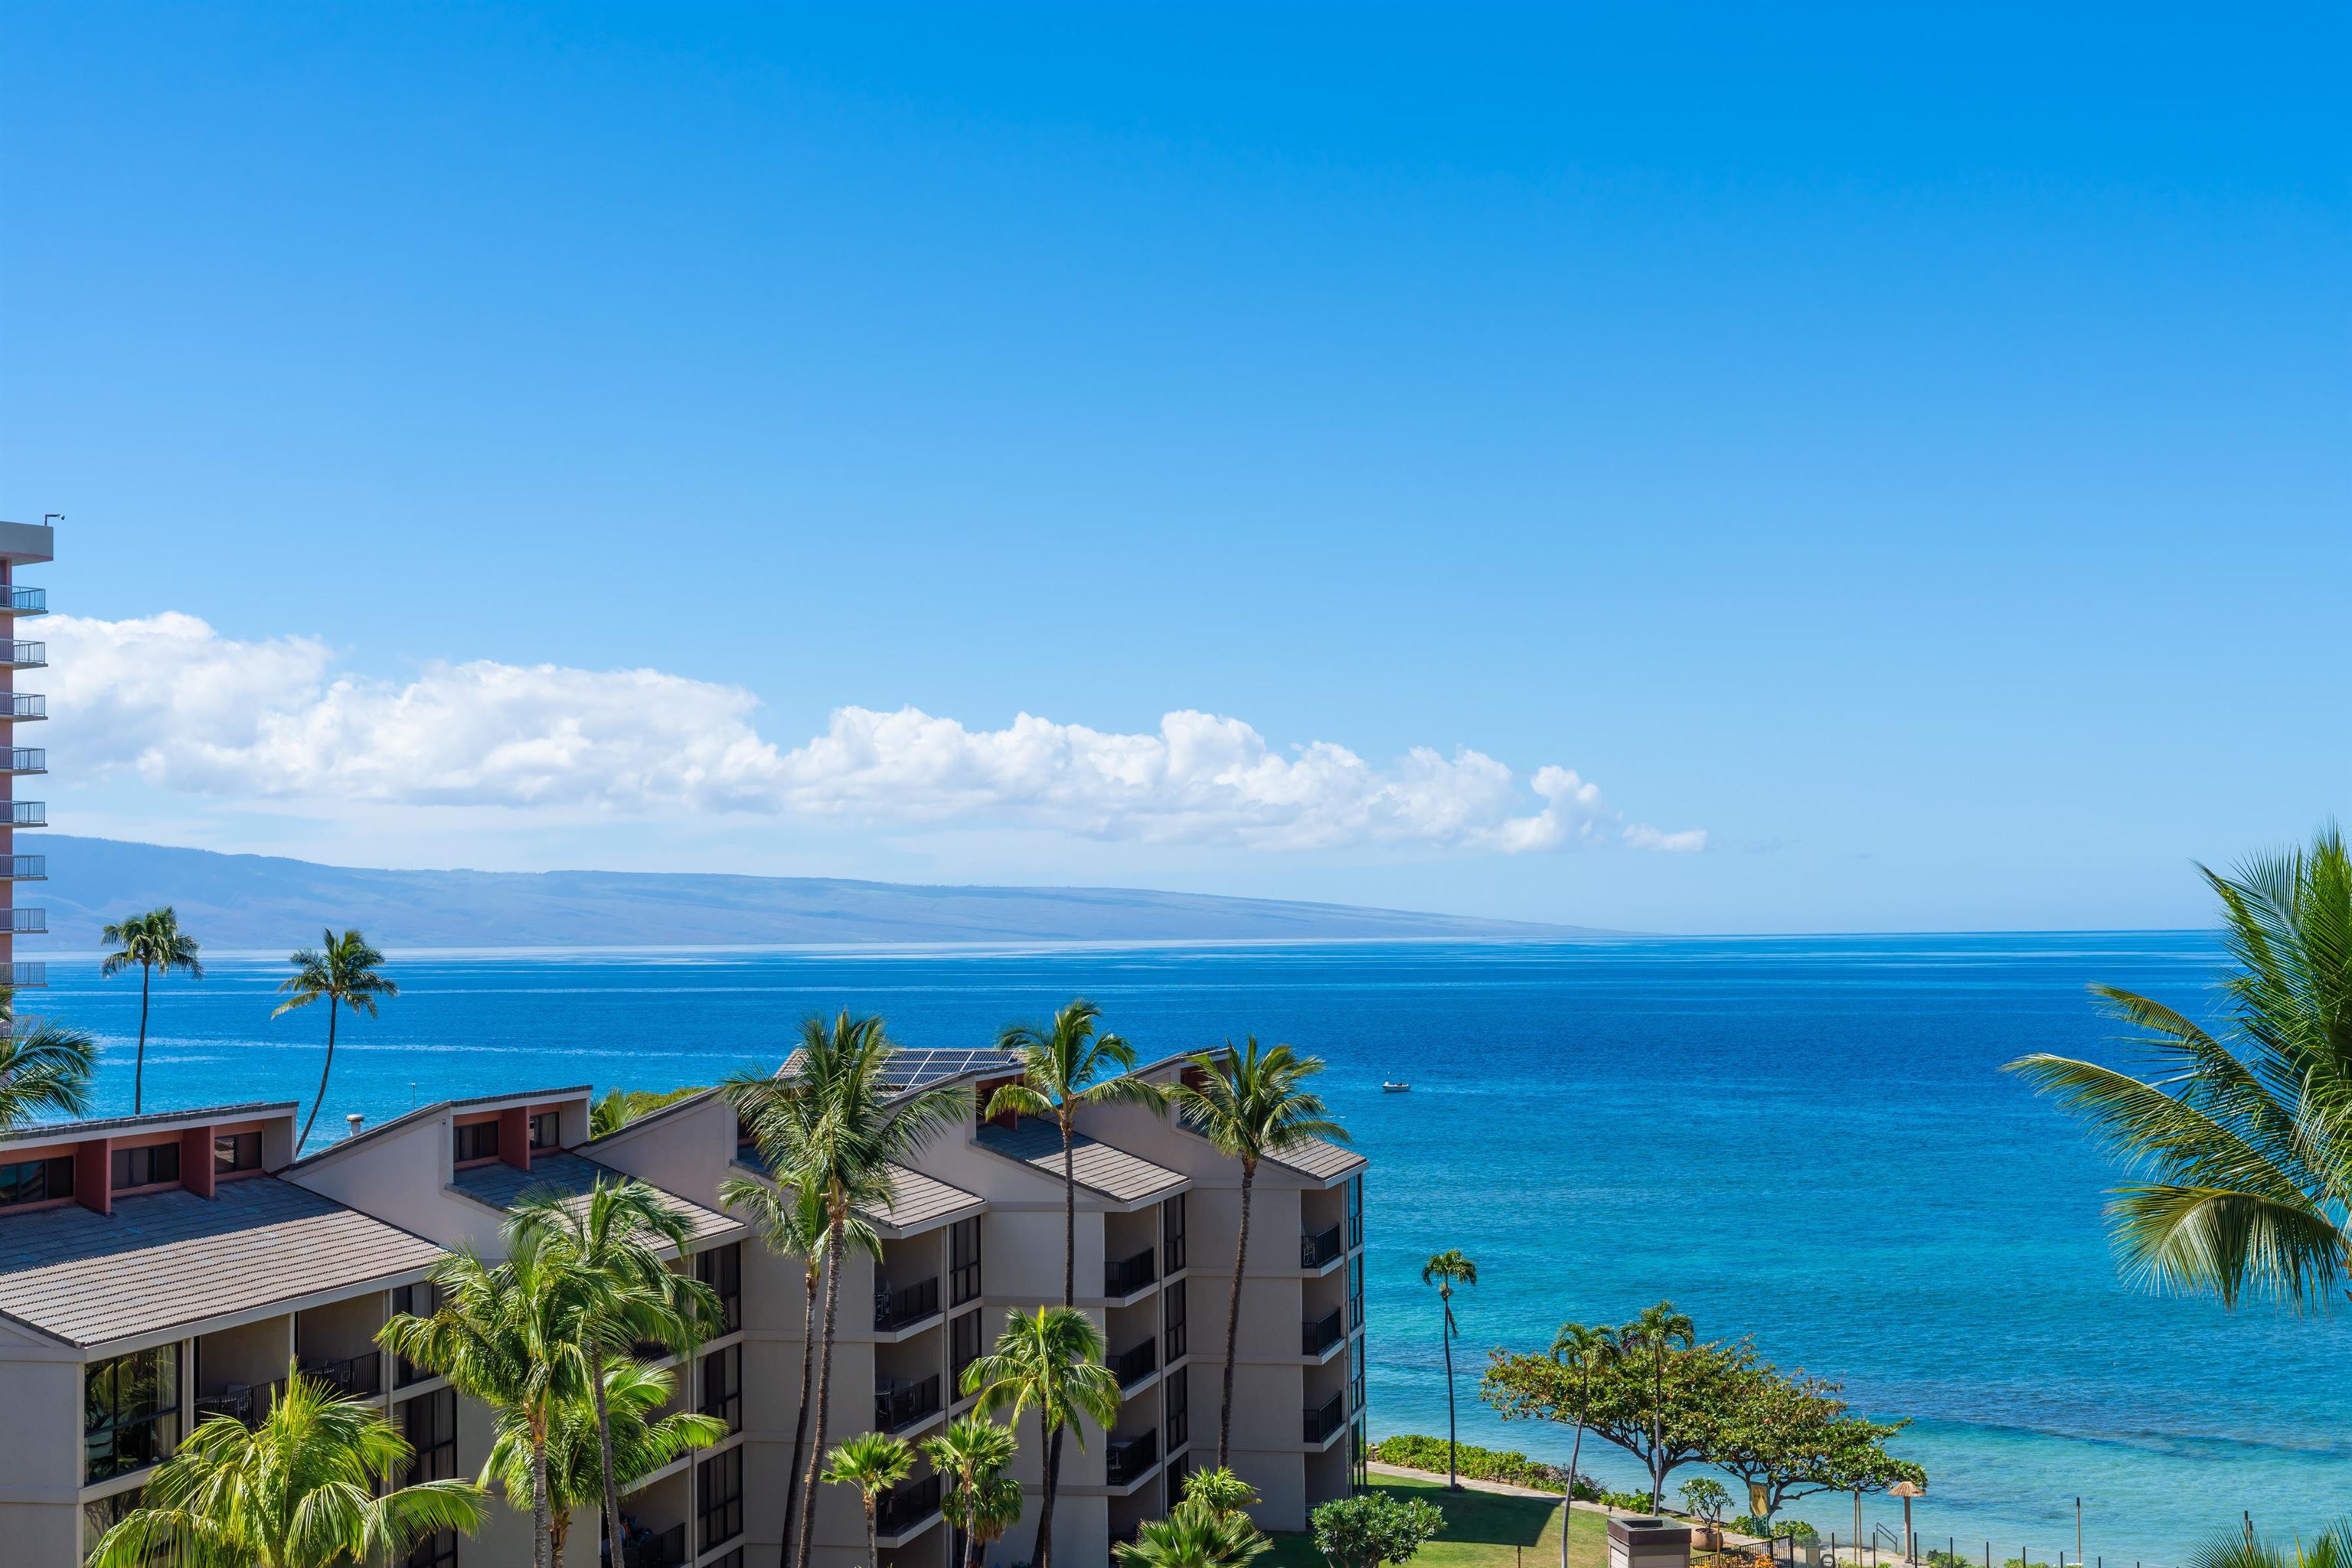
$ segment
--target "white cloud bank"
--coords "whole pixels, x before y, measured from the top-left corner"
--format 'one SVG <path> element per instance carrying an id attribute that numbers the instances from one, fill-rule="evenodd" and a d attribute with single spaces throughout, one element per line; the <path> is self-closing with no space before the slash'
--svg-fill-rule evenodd
<path id="1" fill-rule="evenodd" d="M 415 679 L 395 684 L 338 672 L 328 646 L 311 637 L 230 640 L 194 616 L 170 614 L 120 621 L 50 616 L 52 727 L 76 769 L 131 772 L 162 789 L 232 799 L 584 810 L 615 815 L 782 813 L 902 825 L 1013 825 L 1091 838 L 1290 850 L 1406 845 L 1520 854 L 1607 841 L 1655 851 L 1702 849 L 1704 831 L 1665 832 L 1622 818 L 1572 770 L 1545 765 L 1522 791 L 1507 765 L 1476 751 L 1416 748 L 1384 770 L 1328 742 L 1279 751 L 1242 721 L 1189 710 L 1167 713 L 1155 733 L 1112 733 L 1023 714 L 1005 729 L 980 731 L 915 710 L 836 709 L 824 732 L 788 751 L 761 737 L 751 720 L 758 700 L 748 690 L 646 669 L 610 671 L 481 662 L 429 665 Z"/>

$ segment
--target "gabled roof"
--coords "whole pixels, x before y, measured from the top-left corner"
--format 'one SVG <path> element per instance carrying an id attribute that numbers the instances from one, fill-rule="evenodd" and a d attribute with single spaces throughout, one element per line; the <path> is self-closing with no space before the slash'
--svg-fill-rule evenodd
<path id="1" fill-rule="evenodd" d="M 1079 1184 L 1121 1204 L 1133 1204 L 1172 1194 L 1189 1184 L 1189 1178 L 1123 1150 L 1079 1133 L 1072 1142 L 1073 1178 Z M 1043 1119 L 1023 1118 L 1012 1129 L 994 1122 L 983 1123 L 975 1133 L 975 1143 L 987 1151 L 1027 1163 L 1058 1182 L 1063 1174 L 1063 1151 L 1059 1129 Z"/>
<path id="2" fill-rule="evenodd" d="M 502 1212 L 511 1210 L 525 1195 L 548 1189 L 572 1199 L 585 1199 L 600 1179 L 614 1184 L 630 1179 L 626 1173 L 570 1152 L 552 1152 L 534 1155 L 529 1172 L 499 1162 L 455 1171 L 451 1185 L 459 1192 Z M 687 1221 L 691 1241 L 699 1242 L 743 1233 L 747 1227 L 729 1215 L 665 1190 L 654 1188 L 665 1207 Z"/>
<path id="3" fill-rule="evenodd" d="M 80 1347 L 99 1345 L 329 1292 L 352 1291 L 414 1277 L 444 1255 L 428 1241 L 271 1175 L 222 1182 L 212 1200 L 179 1190 L 117 1199 L 111 1217 L 72 1205 L 12 1216 L 0 1223 L 0 1313 Z"/>
<path id="4" fill-rule="evenodd" d="M 575 1086 L 485 1095 L 431 1102 L 327 1145 L 295 1161 L 283 1169 L 293 1170 L 310 1166 L 404 1129 L 432 1120 L 445 1113 L 517 1105 L 544 1104 L 590 1095 L 592 1085 Z"/>
<path id="5" fill-rule="evenodd" d="M 906 1233 L 930 1228 L 948 1220 L 981 1212 L 987 1205 L 983 1197 L 910 1168 L 892 1163 L 893 1199 L 879 1208 L 860 1207 L 859 1214 L 870 1223 L 885 1230 Z M 774 1175 L 757 1149 L 740 1149 L 734 1160 L 738 1166 L 772 1181 Z"/>
<path id="6" fill-rule="evenodd" d="M 1278 1164 L 1318 1181 L 1326 1182 L 1368 1164 L 1366 1157 L 1350 1149 L 1321 1138 L 1310 1138 L 1276 1154 L 1267 1156 L 1268 1163 Z"/>
<path id="7" fill-rule="evenodd" d="M 180 1126 L 200 1126 L 215 1122 L 253 1120 L 270 1113 L 291 1114 L 299 1110 L 299 1101 L 249 1102 L 140 1114 L 24 1125 L 0 1137 L 0 1147 L 26 1146 Z"/>

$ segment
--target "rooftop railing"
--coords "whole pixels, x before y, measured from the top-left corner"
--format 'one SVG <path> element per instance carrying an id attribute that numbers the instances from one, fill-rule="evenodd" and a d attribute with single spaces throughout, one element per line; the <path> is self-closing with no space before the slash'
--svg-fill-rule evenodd
<path id="1" fill-rule="evenodd" d="M 0 663 L 14 668 L 35 668 L 47 665 L 45 643 L 0 637 Z"/>
<path id="2" fill-rule="evenodd" d="M 874 1328 L 878 1331 L 892 1331 L 939 1312 L 939 1279 L 935 1277 L 914 1285 L 894 1289 L 886 1281 L 876 1290 Z"/>
<path id="3" fill-rule="evenodd" d="M 1340 1342 L 1343 1336 L 1343 1318 L 1339 1310 L 1336 1309 L 1320 1319 L 1302 1322 L 1302 1353 L 1308 1356 L 1319 1356 Z"/>
<path id="4" fill-rule="evenodd" d="M 0 608 L 8 613 L 22 615 L 37 615 L 46 613 L 46 588 L 6 585 L 0 587 Z"/>
<path id="5" fill-rule="evenodd" d="M 1158 1433 L 1151 1431 L 1126 1440 L 1110 1443 L 1106 1449 L 1106 1479 L 1108 1484 L 1115 1486 L 1126 1485 L 1140 1477 L 1158 1461 Z"/>
<path id="6" fill-rule="evenodd" d="M 1301 1267 L 1309 1269 L 1319 1268 L 1340 1256 L 1342 1246 L 1342 1229 L 1337 1224 L 1326 1230 L 1301 1237 Z"/>
<path id="7" fill-rule="evenodd" d="M 1310 1445 L 1323 1443 L 1341 1429 L 1345 1420 L 1345 1397 L 1343 1394 L 1336 1394 L 1321 1406 L 1303 1411 L 1303 1441 Z"/>
<path id="8" fill-rule="evenodd" d="M 12 774 L 26 774 L 46 773 L 46 748 L 12 747 L 0 749 L 0 771 Z"/>
<path id="9" fill-rule="evenodd" d="M 47 718 L 45 694 L 34 693 L 0 693 L 0 718 L 17 720 L 43 720 Z"/>
<path id="10" fill-rule="evenodd" d="M 1154 1340 L 1148 1338 L 1140 1343 L 1111 1359 L 1108 1364 L 1121 1388 L 1126 1389 L 1143 1380 L 1157 1369 L 1157 1346 Z"/>
<path id="11" fill-rule="evenodd" d="M 11 881 L 46 880 L 46 857 L 42 855 L 12 855 L 0 858 L 0 878 Z"/>
<path id="12" fill-rule="evenodd" d="M 1149 1247 L 1127 1258 L 1107 1261 L 1105 1265 L 1105 1295 L 1111 1297 L 1124 1297 L 1150 1285 L 1155 1279 L 1155 1258 L 1152 1250 Z"/>

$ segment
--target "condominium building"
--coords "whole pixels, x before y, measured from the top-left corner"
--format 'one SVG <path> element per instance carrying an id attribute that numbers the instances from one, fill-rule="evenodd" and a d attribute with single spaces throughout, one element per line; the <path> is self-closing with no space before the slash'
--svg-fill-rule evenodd
<path id="1" fill-rule="evenodd" d="M 46 644 L 20 639 L 16 634 L 23 621 L 46 613 L 46 590 L 18 582 L 20 568 L 53 560 L 54 533 L 51 525 L 0 521 L 0 973 L 17 990 L 46 985 L 46 964 L 19 959 L 15 955 L 17 937 L 47 931 L 45 910 L 20 902 L 16 884 L 44 879 L 47 867 L 42 854 L 16 854 L 18 831 L 47 826 L 46 806 L 42 800 L 21 798 L 22 783 L 47 773 L 45 749 L 16 744 L 23 725 L 47 719 L 45 695 L 18 690 L 20 673 L 46 667 Z"/>
<path id="2" fill-rule="evenodd" d="M 793 1448 L 805 1304 L 802 1260 L 773 1255 L 718 1202 L 724 1179 L 765 1173 L 723 1098 L 698 1094 L 593 1140 L 585 1086 L 431 1104 L 295 1160 L 293 1104 L 250 1105 L 28 1129 L 0 1142 L 0 1377 L 14 1418 L 0 1434 L 0 1534 L 31 1563 L 70 1565 L 137 1499 L 146 1475 L 194 1422 L 215 1415 L 258 1420 L 290 1362 L 384 1409 L 417 1448 L 419 1476 L 474 1476 L 492 1442 L 493 1414 L 374 1348 L 374 1333 L 393 1312 L 431 1310 L 433 1263 L 461 1247 L 496 1258 L 506 1213 L 528 1191 L 585 1194 L 600 1178 L 645 1180 L 687 1224 L 686 1268 L 714 1286 L 725 1303 L 724 1329 L 679 1366 L 674 1405 L 719 1415 L 727 1438 L 628 1487 L 629 1563 L 735 1568 L 775 1552 L 788 1479 L 806 1459 Z M 1101 1327 L 1123 1398 L 1108 1431 L 1087 1424 L 1065 1448 L 1054 1548 L 1067 1568 L 1107 1568 L 1112 1542 L 1168 1509 L 1189 1468 L 1213 1463 L 1241 1171 L 1182 1124 L 1139 1106 L 1080 1111 L 1074 1297 Z M 996 1050 L 908 1051 L 893 1060 L 899 1089 L 967 1088 L 975 1112 L 895 1172 L 891 1203 L 868 1215 L 881 1256 L 851 1255 L 842 1269 L 826 1443 L 873 1428 L 919 1440 L 971 1407 L 959 1379 L 1013 1311 L 1061 1300 L 1065 1254 L 1061 1143 L 1052 1125 L 977 1115 L 1013 1065 Z M 1267 1528 L 1300 1530 L 1312 1505 L 1347 1491 L 1362 1421 L 1362 1158 L 1319 1142 L 1264 1163 L 1255 1180 L 1235 1363 L 1232 1466 L 1259 1489 Z M 922 1462 L 880 1509 L 881 1568 L 953 1568 L 936 1477 Z M 499 1503 L 479 1533 L 425 1543 L 410 1568 L 504 1568 L 529 1563 L 529 1516 Z M 822 1568 L 866 1563 L 864 1512 L 854 1493 L 825 1486 L 814 1521 Z M 1034 1419 L 1016 1464 L 1033 1511 L 986 1555 L 992 1565 L 1030 1559 L 1042 1472 Z M 598 1521 L 575 1517 L 570 1561 L 593 1563 Z M 1142 1070 L 1163 1083 L 1187 1068 L 1180 1058 Z"/>

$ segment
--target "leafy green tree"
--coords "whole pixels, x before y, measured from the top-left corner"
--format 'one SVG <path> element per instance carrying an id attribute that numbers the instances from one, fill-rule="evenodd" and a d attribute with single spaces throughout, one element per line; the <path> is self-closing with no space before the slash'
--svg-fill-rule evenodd
<path id="1" fill-rule="evenodd" d="M 107 979 L 134 965 L 142 971 L 142 1003 L 134 1071 L 134 1115 L 143 1107 L 143 1056 L 149 1020 L 152 979 L 155 973 L 183 972 L 192 979 L 203 979 L 205 971 L 199 956 L 199 943 L 180 930 L 173 909 L 166 906 L 102 927 L 101 942 L 111 949 L 101 961 L 100 976 Z"/>
<path id="2" fill-rule="evenodd" d="M 1248 1245 L 1253 1187 L 1260 1163 L 1319 1138 L 1347 1142 L 1347 1131 L 1328 1117 L 1321 1097 L 1305 1086 L 1326 1067 L 1321 1058 L 1298 1057 L 1288 1045 L 1277 1044 L 1262 1053 L 1254 1036 L 1240 1052 L 1232 1048 L 1192 1058 L 1192 1081 L 1181 1082 L 1170 1095 L 1183 1118 L 1218 1151 L 1242 1165 L 1239 1225 L 1224 1344 L 1216 1466 L 1223 1469 L 1229 1462 L 1237 1331 Z"/>
<path id="3" fill-rule="evenodd" d="M 1243 1512 L 1261 1500 L 1256 1490 L 1230 1469 L 1219 1467 L 1188 1472 L 1180 1505 L 1191 1505 L 1220 1514 Z"/>
<path id="4" fill-rule="evenodd" d="M 1390 1492 L 1376 1489 L 1321 1504 L 1310 1515 L 1314 1543 L 1333 1568 L 1378 1568 L 1381 1563 L 1405 1563 L 1444 1528 L 1444 1515 L 1438 1508 L 1425 1500 L 1402 1499 Z"/>
<path id="5" fill-rule="evenodd" d="M 1017 1444 L 1011 1429 L 977 1415 L 967 1415 L 920 1445 L 922 1452 L 944 1482 L 942 1512 L 966 1538 L 965 1568 L 978 1568 L 985 1542 L 996 1539 L 1019 1518 L 1023 1500 L 1018 1480 L 1006 1473 Z M 1010 1517 L 992 1535 L 982 1533 L 1009 1510 Z"/>
<path id="6" fill-rule="evenodd" d="M 97 1047 L 88 1034 L 44 1023 L 22 1023 L 14 1016 L 13 989 L 0 985 L 0 1134 L 14 1131 L 46 1112 L 67 1117 L 85 1115 L 89 1109 L 88 1089 L 96 1068 Z"/>
<path id="7" fill-rule="evenodd" d="M 1730 1500 L 1727 1490 L 1712 1478 L 1699 1477 L 1685 1482 L 1680 1489 L 1686 1511 L 1704 1524 L 1709 1550 L 1719 1550 L 1721 1543 L 1721 1520 Z"/>
<path id="8" fill-rule="evenodd" d="M 784 1187 L 764 1178 L 730 1175 L 723 1181 L 719 1192 L 723 1206 L 743 1216 L 768 1249 L 778 1257 L 798 1258 L 803 1266 L 803 1352 L 795 1405 L 795 1426 L 791 1454 L 797 1456 L 806 1442 L 817 1335 L 817 1308 L 829 1224 L 821 1192 L 815 1186 Z M 796 1538 L 795 1525 L 803 1498 L 797 1468 L 786 1486 L 780 1560 L 787 1564 Z M 844 1230 L 847 1244 L 878 1257 L 881 1244 L 870 1226 L 853 1213 Z"/>
<path id="9" fill-rule="evenodd" d="M 551 1411 L 546 1456 L 551 1516 L 551 1558 L 556 1568 L 562 1568 L 573 1514 L 584 1510 L 593 1520 L 604 1503 L 606 1454 L 619 1484 L 625 1488 L 689 1452 L 711 1447 L 728 1436 L 724 1422 L 700 1414 L 657 1415 L 676 1389 L 670 1373 L 634 1359 L 624 1359 L 605 1367 L 601 1405 L 573 1397 L 558 1402 Z M 480 1473 L 483 1486 L 496 1479 L 511 1496 L 529 1496 L 532 1486 L 534 1456 L 529 1422 L 510 1406 L 497 1412 L 493 1445 Z"/>
<path id="10" fill-rule="evenodd" d="M 1105 1342 L 1090 1316 L 1071 1308 L 1045 1307 L 1032 1314 L 1011 1311 L 992 1352 L 975 1359 L 963 1372 L 961 1392 L 978 1395 L 989 1413 L 1009 1409 L 1011 1423 L 1016 1425 L 1024 1410 L 1036 1410 L 1045 1460 L 1040 1515 L 1034 1557 L 1034 1568 L 1050 1568 L 1052 1527 L 1059 1481 L 1061 1439 L 1066 1430 L 1076 1429 L 1081 1448 L 1086 1441 L 1079 1417 L 1091 1417 L 1107 1430 L 1116 1418 L 1120 1401 L 1117 1378 L 1102 1363 Z"/>
<path id="11" fill-rule="evenodd" d="M 695 1346 L 718 1328 L 723 1309 L 709 1285 L 668 1268 L 663 1249 L 683 1258 L 691 1240 L 690 1227 L 648 1184 L 632 1178 L 609 1183 L 600 1177 L 583 1198 L 542 1186 L 526 1191 L 504 1222 L 507 1246 L 541 1248 L 552 1266 L 572 1269 L 580 1277 L 562 1349 L 577 1362 L 575 1381 L 588 1389 L 600 1454 L 607 1536 L 616 1542 L 624 1536 L 609 1417 L 604 1404 L 607 1370 L 639 1343 L 655 1342 L 690 1361 Z"/>
<path id="12" fill-rule="evenodd" d="M 1790 1376 L 1761 1364 L 1752 1368 L 1725 1411 L 1706 1458 L 1748 1484 L 1750 1515 L 1767 1521 L 1790 1501 L 1819 1493 L 1882 1493 L 1904 1479 L 1925 1486 L 1927 1476 L 1918 1465 L 1888 1455 L 1884 1446 L 1909 1423 L 1878 1423 L 1852 1415 L 1837 1383 L 1800 1373 Z"/>
<path id="13" fill-rule="evenodd" d="M 878 1497 L 905 1479 L 912 1468 L 915 1451 L 905 1440 L 883 1432 L 860 1433 L 830 1451 L 824 1478 L 827 1482 L 856 1487 L 861 1497 L 869 1547 L 868 1564 L 880 1564 L 877 1514 Z"/>
<path id="14" fill-rule="evenodd" d="M 638 1118 L 705 1091 L 701 1086 L 687 1086 L 667 1091 L 634 1090 L 614 1086 L 591 1104 L 590 1135 L 598 1139 L 617 1131 Z"/>
<path id="15" fill-rule="evenodd" d="M 398 984 L 379 973 L 384 955 L 367 942 L 357 929 L 347 930 L 340 938 L 329 928 L 319 949 L 299 949 L 289 959 L 296 973 L 282 981 L 277 990 L 288 997 L 271 1012 L 274 1018 L 323 998 L 329 1002 L 330 1026 L 327 1053 L 317 1096 L 297 1143 L 298 1155 L 305 1145 L 321 1105 L 331 1071 L 339 1006 L 376 1017 L 380 1001 L 398 995 Z"/>
<path id="16" fill-rule="evenodd" d="M 251 1430 L 232 1417 L 217 1416 L 200 1424 L 146 1482 L 141 1505 L 108 1530 L 89 1559 L 90 1568 L 142 1568 L 159 1561 L 184 1568 L 331 1568 L 385 1560 L 433 1533 L 478 1529 L 485 1511 L 480 1488 L 454 1479 L 396 1486 L 415 1458 L 409 1445 L 380 1413 L 289 1367 L 285 1385 L 261 1422 Z"/>
<path id="17" fill-rule="evenodd" d="M 1086 1105 L 1117 1103 L 1144 1105 L 1164 1115 L 1167 1100 L 1156 1088 L 1130 1076 L 1137 1058 L 1126 1040 L 1112 1033 L 1097 1033 L 1100 1009 L 1081 997 L 1056 1012 L 1050 1027 L 1013 1025 L 1001 1032 L 998 1045 L 1019 1061 L 1023 1077 L 996 1089 L 983 1113 L 991 1118 L 1012 1113 L 1053 1121 L 1062 1141 L 1066 1205 L 1064 1307 L 1075 1303 L 1075 1201 L 1074 1145 L 1077 1111 Z"/>
<path id="18" fill-rule="evenodd" d="M 811 1396 L 815 1412 L 793 1563 L 809 1563 L 816 1485 L 826 1438 L 830 1373 L 836 1331 L 841 1258 L 845 1245 L 857 1237 L 878 1256 L 870 1228 L 853 1229 L 858 1210 L 887 1207 L 894 1192 L 893 1165 L 912 1159 L 933 1135 L 967 1117 L 971 1099 L 962 1089 L 944 1087 L 909 1091 L 893 1087 L 887 1068 L 897 1051 L 878 1017 L 856 1018 L 844 1009 L 830 1026 L 817 1017 L 803 1021 L 799 1049 L 777 1077 L 739 1076 L 728 1081 L 728 1096 L 750 1128 L 768 1169 L 779 1183 L 815 1193 L 826 1216 L 825 1289 L 815 1381 Z"/>
<path id="19" fill-rule="evenodd" d="M 2147 1081 L 2102 1065 L 2043 1053 L 2008 1065 L 2087 1124 L 2128 1166 L 2150 1178 L 2116 1189 L 2108 1208 L 2115 1244 L 2131 1277 L 2154 1290 L 2214 1293 L 2231 1308 L 2250 1292 L 2307 1306 L 2326 1301 L 2352 1271 L 2352 863 L 2340 833 L 2331 825 L 2305 849 L 2252 858 L 2229 877 L 2198 868 L 2223 907 L 2223 938 L 2233 965 L 2221 988 L 2230 1020 L 2219 1036 L 2166 1005 L 2112 986 L 2093 986 L 2107 1015 L 2134 1028 L 2152 1072 Z"/>
<path id="20" fill-rule="evenodd" d="M 1436 1284 L 1442 1310 L 1441 1331 L 1448 1398 L 1448 1489 L 1460 1489 L 1457 1469 L 1454 1377 L 1451 1355 L 1451 1341 L 1459 1334 L 1451 1302 L 1455 1284 L 1475 1286 L 1478 1273 L 1475 1263 L 1457 1248 L 1450 1248 L 1431 1257 L 1421 1272 L 1423 1284 Z"/>

